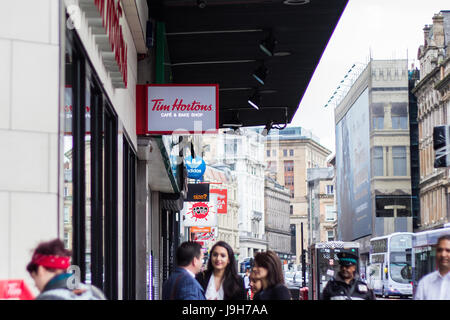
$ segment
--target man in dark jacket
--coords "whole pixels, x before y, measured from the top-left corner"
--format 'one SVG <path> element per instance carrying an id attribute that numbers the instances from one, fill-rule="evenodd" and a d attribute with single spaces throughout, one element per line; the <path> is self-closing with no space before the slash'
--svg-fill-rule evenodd
<path id="1" fill-rule="evenodd" d="M 372 290 L 361 280 L 357 277 L 356 270 L 357 260 L 358 258 L 355 254 L 343 252 L 338 254 L 340 269 L 336 277 L 331 279 L 327 284 L 322 293 L 322 300 L 375 300 L 375 296 Z"/>
<path id="2" fill-rule="evenodd" d="M 177 267 L 163 285 L 162 298 L 164 300 L 205 300 L 204 291 L 203 289 L 195 278 L 195 275 L 200 272 L 203 262 L 203 252 L 201 252 L 201 245 L 195 242 L 189 241 L 181 244 L 176 253 L 177 263 Z"/>

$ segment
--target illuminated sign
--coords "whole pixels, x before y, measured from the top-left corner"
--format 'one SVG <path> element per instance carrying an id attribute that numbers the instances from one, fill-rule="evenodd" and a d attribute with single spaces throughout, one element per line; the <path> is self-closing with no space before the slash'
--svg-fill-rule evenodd
<path id="1" fill-rule="evenodd" d="M 188 133 L 193 134 L 217 133 L 219 126 L 219 93 L 218 85 L 214 84 L 209 85 L 195 84 L 150 84 L 136 86 L 137 130 L 137 135 L 158 134 Z"/>

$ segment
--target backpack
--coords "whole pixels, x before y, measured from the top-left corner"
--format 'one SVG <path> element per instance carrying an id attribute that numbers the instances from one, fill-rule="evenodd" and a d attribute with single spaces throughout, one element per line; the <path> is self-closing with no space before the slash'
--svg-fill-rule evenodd
<path id="1" fill-rule="evenodd" d="M 101 290 L 91 285 L 81 284 L 80 288 L 72 290 L 67 288 L 59 288 L 46 291 L 40 294 L 35 300 L 107 300 Z"/>

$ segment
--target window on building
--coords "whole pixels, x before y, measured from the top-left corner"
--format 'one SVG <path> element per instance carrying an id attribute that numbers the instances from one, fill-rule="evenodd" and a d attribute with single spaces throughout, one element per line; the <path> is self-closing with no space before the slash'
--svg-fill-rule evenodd
<path id="1" fill-rule="evenodd" d="M 266 150 L 267 157 L 270 157 L 270 150 Z"/>
<path id="2" fill-rule="evenodd" d="M 275 161 L 269 161 L 268 164 L 267 170 L 272 173 L 276 173 L 277 171 L 277 162 Z"/>
<path id="3" fill-rule="evenodd" d="M 65 75 L 65 90 L 64 99 L 65 103 L 64 138 L 64 188 L 68 190 L 64 195 L 64 214 L 67 209 L 71 216 L 64 226 L 67 237 L 65 244 L 72 252 L 72 263 L 80 268 L 80 279 L 96 286 L 103 290 L 108 298 L 114 300 L 118 298 L 118 197 L 118 123 L 117 116 L 109 103 L 106 93 L 85 52 L 78 36 L 74 30 L 66 30 Z"/>
<path id="4" fill-rule="evenodd" d="M 326 194 L 331 195 L 335 194 L 334 193 L 334 185 L 327 185 L 326 188 Z"/>
<path id="5" fill-rule="evenodd" d="M 392 115 L 391 120 L 392 118 L 392 128 L 395 129 L 400 129 L 404 130 L 408 129 L 408 108 L 407 103 L 392 103 L 391 113 Z"/>
<path id="6" fill-rule="evenodd" d="M 334 231 L 332 230 L 328 230 L 327 233 L 327 241 L 334 241 Z"/>
<path id="7" fill-rule="evenodd" d="M 376 217 L 411 217 L 411 205 L 412 201 L 410 195 L 395 196 L 385 196 L 379 195 L 381 196 L 376 196 L 375 200 L 376 212 Z"/>
<path id="8" fill-rule="evenodd" d="M 334 206 L 330 205 L 326 205 L 325 207 L 326 213 L 326 220 L 329 221 L 334 221 L 335 219 L 335 213 Z"/>
<path id="9" fill-rule="evenodd" d="M 294 151 L 295 150 L 291 149 L 290 148 L 289 153 L 290 156 L 294 156 Z"/>
<path id="10" fill-rule="evenodd" d="M 66 224 L 70 222 L 70 218 L 69 207 L 65 206 L 67 207 L 64 207 L 64 223 L 66 223 Z"/>
<path id="11" fill-rule="evenodd" d="M 285 176 L 285 186 L 293 186 L 294 184 L 294 177 L 292 176 Z"/>
<path id="12" fill-rule="evenodd" d="M 287 172 L 293 172 L 294 170 L 294 161 L 284 161 L 284 171 Z"/>
<path id="13" fill-rule="evenodd" d="M 392 116 L 392 128 L 395 129 L 403 129 L 403 130 L 407 129 L 408 123 L 407 119 L 408 120 L 406 116 Z"/>
<path id="14" fill-rule="evenodd" d="M 293 205 L 290 205 L 290 215 L 293 215 Z"/>
<path id="15" fill-rule="evenodd" d="M 283 152 L 283 156 L 286 157 L 288 153 L 287 154 L 287 149 L 284 149 Z"/>
<path id="16" fill-rule="evenodd" d="M 392 148 L 393 166 L 394 176 L 405 176 L 407 175 L 406 164 L 407 166 L 406 159 L 406 147 L 402 146 L 396 146 Z"/>
<path id="17" fill-rule="evenodd" d="M 373 175 L 376 176 L 384 176 L 384 170 L 383 151 L 383 147 L 374 147 L 373 150 Z"/>
<path id="18" fill-rule="evenodd" d="M 376 130 L 380 130 L 384 129 L 384 117 L 383 117 L 377 116 L 379 117 L 373 117 L 373 129 Z"/>

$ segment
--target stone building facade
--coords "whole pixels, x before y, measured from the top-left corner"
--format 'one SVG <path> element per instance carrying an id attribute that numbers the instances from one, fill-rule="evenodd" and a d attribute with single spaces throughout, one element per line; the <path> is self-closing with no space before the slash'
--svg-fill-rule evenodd
<path id="1" fill-rule="evenodd" d="M 265 177 L 265 195 L 264 199 L 265 205 L 265 232 L 268 242 L 268 250 L 272 250 L 278 254 L 282 262 L 287 265 L 291 260 L 291 246 L 290 223 L 290 190 L 278 183 L 274 180 L 267 176 Z"/>
<path id="2" fill-rule="evenodd" d="M 308 181 L 308 203 L 309 221 L 310 237 L 308 241 L 310 245 L 314 243 L 331 241 L 335 241 L 335 234 L 336 212 L 334 197 L 334 166 L 323 168 L 314 168 L 308 169 L 308 173 L 307 177 Z"/>
<path id="3" fill-rule="evenodd" d="M 439 228 L 450 220 L 449 201 L 450 173 L 448 168 L 434 168 L 435 153 L 433 149 L 433 127 L 450 123 L 450 44 L 450 11 L 442 11 L 433 17 L 433 24 L 424 26 L 424 44 L 418 49 L 418 58 L 420 62 L 420 78 L 413 91 L 417 98 L 418 108 L 419 138 L 420 168 L 420 184 L 421 216 L 418 231 Z"/>
<path id="4" fill-rule="evenodd" d="M 271 131 L 267 137 L 265 147 L 266 151 L 265 158 L 267 166 L 266 172 L 279 183 L 289 189 L 291 193 L 290 206 L 290 213 L 291 235 L 292 239 L 291 250 L 295 258 L 292 262 L 295 264 L 301 264 L 301 255 L 302 245 L 306 251 L 309 235 L 308 224 L 307 169 L 321 167 L 325 167 L 327 158 L 332 153 L 327 148 L 321 145 L 318 138 L 314 136 L 311 132 L 300 127 L 288 127 L 283 130 L 277 130 Z M 303 241 L 301 235 L 301 226 L 303 223 Z"/>

